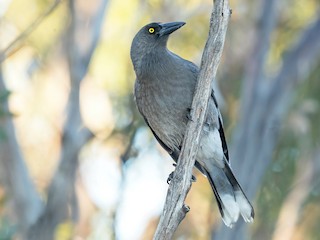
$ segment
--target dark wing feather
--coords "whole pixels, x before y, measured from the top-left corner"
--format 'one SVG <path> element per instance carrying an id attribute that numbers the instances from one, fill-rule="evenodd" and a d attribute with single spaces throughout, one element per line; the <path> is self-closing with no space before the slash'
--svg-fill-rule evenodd
<path id="1" fill-rule="evenodd" d="M 144 118 L 144 119 L 146 123 L 152 132 L 154 136 L 159 143 L 162 147 L 163 148 L 167 151 L 174 160 L 177 161 L 180 153 L 180 150 L 173 150 L 166 145 L 157 135 L 150 125 L 145 117 Z"/>
<path id="2" fill-rule="evenodd" d="M 163 148 L 167 151 L 174 161 L 177 162 L 178 160 L 181 149 L 181 145 L 178 149 L 173 150 L 170 148 L 159 138 L 146 119 L 145 117 L 144 119 L 146 123 L 149 127 L 153 134 L 156 139 L 162 147 Z M 201 173 L 205 174 L 205 171 L 198 161 L 195 162 L 195 166 Z"/>
<path id="3" fill-rule="evenodd" d="M 224 132 L 223 125 L 221 117 L 220 112 L 219 113 L 219 117 L 218 115 L 219 123 L 219 132 L 222 144 L 224 154 L 228 162 L 229 162 L 229 156 L 228 149 L 226 141 Z M 212 89 L 211 96 L 212 98 L 216 107 L 218 110 L 219 111 L 217 100 L 216 99 L 214 93 L 214 92 Z"/>

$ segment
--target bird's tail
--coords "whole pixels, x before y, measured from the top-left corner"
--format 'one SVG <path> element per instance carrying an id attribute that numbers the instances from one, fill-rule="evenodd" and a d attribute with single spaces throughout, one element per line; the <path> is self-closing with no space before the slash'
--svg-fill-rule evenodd
<path id="1" fill-rule="evenodd" d="M 224 222 L 228 227 L 232 227 L 237 220 L 240 214 L 241 214 L 245 222 L 252 222 L 254 217 L 254 210 L 235 177 L 228 163 L 225 163 L 225 167 L 223 169 L 213 165 L 210 169 L 204 169 L 205 173 L 207 176 L 216 198 L 221 215 Z"/>

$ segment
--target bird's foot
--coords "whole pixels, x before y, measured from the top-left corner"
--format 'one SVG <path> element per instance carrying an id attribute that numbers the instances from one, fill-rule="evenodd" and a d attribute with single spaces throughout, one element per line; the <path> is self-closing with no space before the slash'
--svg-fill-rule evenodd
<path id="1" fill-rule="evenodd" d="M 173 179 L 174 171 L 170 173 L 167 179 L 167 184 L 170 184 L 171 180 Z M 197 180 L 195 176 L 193 175 L 192 174 L 191 181 L 192 182 L 196 182 Z M 173 166 L 176 167 L 176 163 L 173 163 Z"/>
<path id="2" fill-rule="evenodd" d="M 187 115 L 186 116 L 189 121 L 193 121 L 191 114 L 191 110 L 193 110 L 191 108 L 187 108 Z"/>
<path id="3" fill-rule="evenodd" d="M 193 175 L 192 174 L 191 181 L 192 182 L 196 182 L 197 180 L 195 176 Z"/>
<path id="4" fill-rule="evenodd" d="M 171 184 L 170 183 L 173 178 L 174 171 L 170 173 L 167 179 L 167 184 Z"/>

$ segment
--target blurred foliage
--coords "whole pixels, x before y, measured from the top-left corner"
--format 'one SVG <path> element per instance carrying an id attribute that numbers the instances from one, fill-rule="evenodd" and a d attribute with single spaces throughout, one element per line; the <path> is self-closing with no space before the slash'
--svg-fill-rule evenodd
<path id="1" fill-rule="evenodd" d="M 129 0 L 125 1 L 110 1 L 103 28 L 101 40 L 94 54 L 86 79 L 83 89 L 93 89 L 96 96 L 101 95 L 92 106 L 84 96 L 82 107 L 96 108 L 94 120 L 105 119 L 105 128 L 94 128 L 98 123 L 89 118 L 87 125 L 98 137 L 90 144 L 95 157 L 97 146 L 116 155 L 118 161 L 131 141 L 132 127 L 137 128 L 145 127 L 133 103 L 132 89 L 135 77 L 129 55 L 131 41 L 137 31 L 145 24 L 152 21 L 164 22 L 178 20 L 187 22 L 186 26 L 173 35 L 169 43 L 170 49 L 185 58 L 195 62 L 199 65 L 208 30 L 211 1 L 192 0 L 192 1 Z M 9 90 L 0 92 L 0 102 L 9 99 L 10 110 L 15 116 L 14 120 L 19 141 L 32 176 L 40 192 L 44 192 L 47 185 L 56 166 L 61 142 L 60 135 L 64 120 L 64 111 L 69 85 L 62 48 L 65 40 L 64 34 L 68 21 L 67 1 L 62 1 L 58 8 L 44 20 L 42 24 L 26 39 L 22 49 L 6 60 L 3 65 L 4 77 Z M 271 239 L 283 202 L 292 188 L 292 184 L 297 170 L 298 162 L 320 145 L 319 111 L 320 105 L 320 63 L 308 79 L 296 90 L 288 116 L 281 125 L 280 141 L 274 154 L 274 160 L 269 167 L 255 202 L 256 212 L 256 219 L 252 229 L 252 239 Z M 230 1 L 233 13 L 229 28 L 224 54 L 218 75 L 218 81 L 224 102 L 223 112 L 228 140 L 237 122 L 243 73 L 254 33 L 258 5 L 257 1 Z M 279 69 L 283 57 L 297 39 L 301 30 L 316 17 L 320 6 L 317 0 L 302 1 L 296 0 L 284 0 L 279 3 L 281 8 L 280 21 L 272 37 L 272 43 L 268 58 L 267 74 L 271 76 Z M 199 175 L 198 180 L 193 186 L 187 200 L 192 210 L 176 233 L 175 239 L 209 239 L 212 229 L 218 228 L 220 218 L 210 187 L 205 178 Z M 12 0 L 8 10 L 0 20 L 4 30 L 0 29 L 1 47 L 5 46 L 11 41 L 52 3 L 48 0 Z M 320 234 L 320 206 L 320 181 L 318 177 L 314 182 L 296 227 L 297 234 L 304 233 L 304 239 L 317 239 Z M 79 233 L 83 238 L 94 235 L 94 231 L 103 231 L 92 223 L 95 216 L 102 209 L 90 206 L 97 204 L 84 193 L 79 199 L 83 216 L 80 220 L 80 225 L 85 227 L 79 230 L 69 222 L 60 224 L 56 231 L 56 239 L 68 239 L 73 234 Z M 8 219 L 5 211 L 0 211 L 0 239 L 12 239 L 15 229 Z M 151 219 L 144 236 L 151 236 L 157 223 L 156 218 Z M 155 149 L 164 158 L 163 152 L 152 143 L 143 147 Z M 134 146 L 129 159 L 137 156 L 137 147 Z M 0 108 L 0 117 L 8 114 Z M 84 110 L 83 115 L 93 114 Z M 0 129 L 0 140 L 4 131 Z M 5 205 L 1 200 L 0 209 Z"/>
<path id="2" fill-rule="evenodd" d="M 16 232 L 16 227 L 12 225 L 11 221 L 8 218 L 4 217 L 2 218 L 0 218 L 0 240 L 10 240 L 14 239 L 14 236 Z"/>
<path id="3" fill-rule="evenodd" d="M 67 240 L 72 239 L 74 228 L 73 223 L 71 221 L 67 221 L 67 222 L 60 223 L 57 227 L 55 233 L 54 239 L 57 240 Z"/>
<path id="4" fill-rule="evenodd" d="M 290 113 L 284 123 L 282 123 L 280 141 L 274 154 L 274 159 L 269 169 L 264 177 L 264 183 L 261 187 L 257 201 L 257 222 L 254 227 L 254 232 L 253 239 L 271 239 L 282 203 L 294 186 L 292 186 L 294 177 L 297 170 L 298 161 L 304 161 L 314 150 L 320 146 L 320 130 L 319 125 L 320 113 L 319 109 L 320 105 L 320 95 L 319 97 L 320 83 L 319 79 L 320 73 L 320 62 L 310 75 L 309 79 L 302 84 L 296 92 L 295 97 L 292 103 Z M 310 187 L 310 192 L 305 204 L 305 208 L 312 208 L 316 211 L 304 216 L 304 220 L 315 217 L 319 220 L 319 215 L 320 207 L 314 203 L 320 202 L 320 196 L 319 192 L 320 186 L 319 178 L 315 178 Z M 304 224 L 304 231 L 308 233 L 308 236 L 302 239 L 317 239 L 320 233 L 318 224 Z M 263 215 L 259 214 L 259 210 L 263 211 Z"/>
<path id="5" fill-rule="evenodd" d="M 6 108 L 4 106 L 9 97 L 11 93 L 11 92 L 5 89 L 2 89 L 2 91 L 0 91 L 0 118 L 6 118 L 4 117 L 10 116 L 10 114 Z"/>
<path id="6" fill-rule="evenodd" d="M 281 11 L 277 29 L 273 34 L 273 38 L 269 56 L 269 66 L 273 66 L 267 70 L 273 72 L 278 69 L 281 64 L 282 57 L 286 52 L 298 39 L 299 33 L 302 29 L 313 21 L 317 15 L 318 7 L 319 3 L 317 0 L 313 0 L 305 2 L 294 0 L 289 3 L 290 7 L 285 6 L 289 1 L 284 1 L 279 4 L 283 6 Z"/>

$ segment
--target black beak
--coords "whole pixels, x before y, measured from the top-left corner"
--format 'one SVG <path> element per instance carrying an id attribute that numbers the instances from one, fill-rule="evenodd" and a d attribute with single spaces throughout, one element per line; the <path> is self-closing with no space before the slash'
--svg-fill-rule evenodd
<path id="1" fill-rule="evenodd" d="M 166 35 L 170 34 L 180 28 L 184 25 L 185 25 L 185 22 L 172 22 L 168 23 L 158 24 L 161 26 L 161 30 L 159 31 L 159 35 L 160 37 Z"/>

